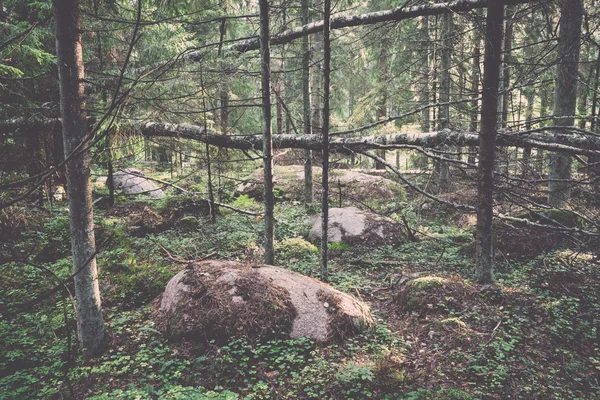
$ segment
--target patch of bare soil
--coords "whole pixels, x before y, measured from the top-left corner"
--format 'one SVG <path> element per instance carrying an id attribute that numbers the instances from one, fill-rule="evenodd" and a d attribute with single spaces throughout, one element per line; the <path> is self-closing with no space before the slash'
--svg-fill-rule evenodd
<path id="1" fill-rule="evenodd" d="M 134 236 L 143 236 L 152 233 L 160 232 L 168 228 L 167 221 L 160 215 L 146 202 L 132 202 L 134 203 L 120 204 L 116 205 L 106 211 L 105 215 L 109 217 L 115 217 L 124 219 L 127 232 Z"/>
<path id="2" fill-rule="evenodd" d="M 186 217 L 203 217 L 210 216 L 211 205 L 209 201 L 204 199 L 199 199 L 189 196 L 171 197 L 161 213 L 161 216 L 172 225 L 177 225 L 179 221 L 180 221 Z"/>
<path id="3" fill-rule="evenodd" d="M 512 226 L 502 221 L 495 223 L 494 227 L 495 231 L 495 245 L 497 250 L 504 256 L 508 258 L 526 258 L 531 259 L 542 253 L 547 253 L 559 249 L 573 247 L 577 247 L 578 242 L 569 236 L 562 232 L 554 231 L 541 228 L 524 226 Z"/>

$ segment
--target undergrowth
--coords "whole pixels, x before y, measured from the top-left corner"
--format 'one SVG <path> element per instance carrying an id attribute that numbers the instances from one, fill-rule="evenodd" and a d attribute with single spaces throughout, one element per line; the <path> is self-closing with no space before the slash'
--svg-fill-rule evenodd
<path id="1" fill-rule="evenodd" d="M 67 214 L 58 209 L 27 222 L 28 230 L 13 230 L 9 259 L 0 266 L 0 399 L 61 398 L 120 399 L 297 399 L 417 399 L 594 398 L 600 396 L 600 273 L 598 264 L 587 254 L 563 251 L 542 254 L 532 259 L 498 259 L 496 285 L 482 286 L 470 281 L 475 267 L 469 247 L 474 240 L 470 228 L 458 228 L 449 221 L 427 219 L 412 210 L 404 215 L 419 241 L 365 251 L 340 244 L 331 245 L 330 284 L 369 303 L 376 318 L 374 328 L 340 344 L 317 344 L 310 340 L 277 338 L 269 340 L 232 339 L 222 344 L 169 343 L 152 322 L 150 302 L 160 295 L 169 279 L 190 261 L 207 256 L 253 263 L 262 261 L 263 224 L 260 218 L 226 211 L 211 223 L 209 216 L 193 216 L 198 223 L 182 229 L 175 220 L 166 228 L 133 234 L 121 216 L 97 217 L 96 225 L 100 279 L 108 335 L 106 353 L 96 360 L 83 360 L 78 356 L 74 311 L 66 289 L 72 291 Z M 318 278 L 319 256 L 318 249 L 307 241 L 309 212 L 299 203 L 279 203 L 276 208 L 276 264 Z M 250 198 L 238 198 L 234 206 L 250 210 L 260 209 Z M 67 288 L 53 289 L 64 279 Z"/>

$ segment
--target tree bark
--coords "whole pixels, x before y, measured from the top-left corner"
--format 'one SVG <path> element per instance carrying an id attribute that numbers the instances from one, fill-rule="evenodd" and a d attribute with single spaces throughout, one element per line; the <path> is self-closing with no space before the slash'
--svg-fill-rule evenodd
<path id="1" fill-rule="evenodd" d="M 322 33 L 323 29 L 322 25 L 319 34 L 311 35 L 310 41 L 312 61 L 312 65 L 310 77 L 311 107 L 311 120 L 312 126 L 310 131 L 314 134 L 321 134 L 322 112 L 322 69 L 323 67 L 321 59 L 323 52 L 323 38 Z M 323 9 L 323 0 L 314 0 L 312 6 L 313 9 L 319 10 Z"/>
<path id="2" fill-rule="evenodd" d="M 382 39 L 379 57 L 379 80 L 382 87 L 380 94 L 379 104 L 377 109 L 376 116 L 377 121 L 387 118 L 387 101 L 388 93 L 387 89 L 388 69 L 388 40 Z M 385 165 L 375 161 L 375 168 L 381 170 L 385 169 Z M 385 148 L 378 151 L 380 157 L 385 161 Z"/>
<path id="3" fill-rule="evenodd" d="M 429 68 L 429 58 L 430 60 L 429 51 L 430 40 L 429 33 L 429 20 L 427 16 L 421 17 L 421 46 L 422 56 L 421 75 L 422 83 L 420 93 L 420 102 L 422 107 L 427 106 L 429 102 L 430 93 L 429 88 L 429 77 L 430 73 Z M 424 108 L 421 114 L 421 132 L 427 132 L 430 130 L 430 108 Z"/>
<path id="4" fill-rule="evenodd" d="M 481 41 L 476 31 L 475 34 L 475 45 L 473 51 L 473 59 L 471 75 L 471 95 L 475 98 L 479 97 L 480 66 Z M 479 111 L 478 100 L 475 100 L 472 105 L 469 128 L 472 133 L 478 131 L 478 117 Z M 476 150 L 476 146 L 470 146 L 469 151 L 468 162 L 474 164 L 476 159 L 475 154 Z"/>
<path id="5" fill-rule="evenodd" d="M 513 19 L 516 8 L 513 6 L 507 6 L 505 10 L 506 15 L 504 39 L 504 55 L 502 77 L 502 102 L 501 125 L 502 128 L 506 128 L 508 121 L 508 112 L 510 100 L 510 95 L 509 91 L 510 87 L 510 69 L 512 54 L 513 24 Z"/>
<path id="6" fill-rule="evenodd" d="M 354 16 L 340 16 L 336 17 L 331 20 L 331 30 L 387 22 L 396 21 L 396 22 L 423 16 L 431 16 L 442 15 L 448 13 L 465 12 L 486 7 L 487 0 L 457 0 L 445 3 L 429 3 L 410 7 L 402 6 L 389 10 L 376 11 Z M 277 35 L 273 35 L 270 40 L 271 45 L 277 45 L 287 43 L 304 36 L 316 33 L 323 30 L 323 21 L 321 20 L 285 31 Z M 250 38 L 225 48 L 228 51 L 244 52 L 258 50 L 260 47 L 258 38 Z M 187 53 L 185 59 L 192 61 L 199 61 L 204 53 L 200 51 Z M 533 2 L 536 0 L 509 0 L 504 4 L 524 4 Z"/>
<path id="7" fill-rule="evenodd" d="M 328 204 L 329 166 L 329 129 L 330 107 L 330 72 L 331 54 L 330 31 L 331 0 L 324 0 L 323 56 L 323 111 L 322 134 L 322 222 L 321 253 L 321 280 L 328 283 L 328 222 L 329 208 Z"/>
<path id="8" fill-rule="evenodd" d="M 71 241 L 73 260 L 75 288 L 77 303 L 77 321 L 79 341 L 85 356 L 92 357 L 100 355 L 104 348 L 104 322 L 102 312 L 97 273 L 90 173 L 90 155 L 86 147 L 88 143 L 87 126 L 85 113 L 84 72 L 81 37 L 79 4 L 77 0 L 53 0 L 53 6 L 56 29 L 56 43 L 63 139 L 65 157 L 72 157 L 66 164 L 67 192 L 69 202 Z"/>
<path id="9" fill-rule="evenodd" d="M 560 118 L 554 121 L 557 126 L 573 126 L 576 106 L 578 71 L 578 67 L 580 52 L 581 27 L 583 12 L 583 0 L 562 0 L 558 52 L 558 63 L 556 67 L 556 83 L 554 97 L 554 110 L 553 115 Z M 572 157 L 561 154 L 550 154 L 550 169 L 548 189 L 548 204 L 554 207 L 564 207 L 570 199 L 571 193 L 570 183 L 564 180 L 570 180 Z"/>
<path id="10" fill-rule="evenodd" d="M 598 52 L 595 68 L 595 72 L 594 89 L 592 99 L 592 103 L 591 116 L 593 117 L 590 124 L 590 131 L 595 132 L 597 128 L 597 122 L 596 118 L 597 114 L 598 96 L 598 90 L 600 86 L 600 46 Z M 591 177 L 600 175 L 600 157 L 596 156 L 589 156 L 587 162 L 588 160 L 588 175 Z"/>
<path id="11" fill-rule="evenodd" d="M 330 135 L 329 146 L 332 151 L 350 151 L 356 149 L 376 149 L 382 146 L 394 147 L 411 146 L 420 146 L 428 148 L 438 148 L 444 144 L 456 146 L 479 145 L 479 135 L 475 133 L 469 133 L 446 130 L 426 133 L 419 132 L 356 137 L 333 137 L 335 132 Z M 263 141 L 261 135 L 232 135 L 226 136 L 210 132 L 206 133 L 202 127 L 193 125 L 150 122 L 145 124 L 138 128 L 139 132 L 148 137 L 178 137 L 211 144 L 217 147 L 246 150 L 253 149 L 260 150 L 263 146 Z M 532 147 L 567 154 L 577 154 L 587 156 L 600 155 L 600 150 L 595 150 L 600 143 L 597 139 L 590 137 L 581 137 L 577 135 L 555 135 L 553 139 L 546 134 L 529 133 L 521 135 L 517 132 L 499 132 L 496 141 L 498 146 Z M 277 148 L 298 148 L 316 150 L 321 150 L 321 144 L 320 135 L 277 135 L 272 138 L 273 146 Z"/>
<path id="12" fill-rule="evenodd" d="M 493 197 L 494 181 L 493 174 L 497 125 L 498 94 L 503 24 L 503 1 L 489 0 L 487 9 L 485 45 L 483 86 L 481 116 L 481 129 L 479 137 L 479 167 L 476 245 L 477 281 L 481 283 L 490 283 L 494 281 L 493 272 Z"/>
<path id="13" fill-rule="evenodd" d="M 259 0 L 260 18 L 261 72 L 262 113 L 263 117 L 262 125 L 263 129 L 263 144 L 264 180 L 264 193 L 265 203 L 264 212 L 265 233 L 264 260 L 265 264 L 274 265 L 274 214 L 273 169 L 271 119 L 270 82 L 270 59 L 269 28 L 269 5 L 268 0 Z"/>
<path id="14" fill-rule="evenodd" d="M 304 134 L 309 136 L 312 132 L 311 127 L 311 109 L 310 86 L 310 60 L 309 37 L 305 35 L 302 39 L 302 79 L 303 113 L 303 118 Z M 312 151 L 309 149 L 305 149 L 304 156 L 304 184 L 305 202 L 307 205 L 313 203 L 313 188 L 312 165 Z M 309 0 L 301 0 L 302 16 L 302 23 L 305 25 L 309 23 L 310 14 L 309 13 Z"/>
<path id="15" fill-rule="evenodd" d="M 442 17 L 441 39 L 442 43 L 440 69 L 440 78 L 439 101 L 442 105 L 440 106 L 439 113 L 438 129 L 450 129 L 450 87 L 451 81 L 450 77 L 451 61 L 451 43 L 450 39 L 451 29 L 451 14 L 444 14 Z M 450 172 L 448 163 L 438 160 L 435 167 L 437 188 L 441 192 L 445 192 L 449 190 L 450 184 Z M 439 150 L 446 151 L 449 149 L 445 146 Z"/>

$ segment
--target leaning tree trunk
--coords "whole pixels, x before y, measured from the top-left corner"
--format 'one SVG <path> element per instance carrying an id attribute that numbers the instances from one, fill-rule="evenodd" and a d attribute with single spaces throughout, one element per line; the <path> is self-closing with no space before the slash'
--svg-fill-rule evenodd
<path id="1" fill-rule="evenodd" d="M 330 26 L 331 4 L 330 0 L 324 0 L 323 56 L 323 111 L 322 134 L 322 222 L 321 253 L 321 278 L 323 282 L 328 282 L 328 217 L 329 213 L 328 198 L 328 188 L 329 182 L 328 178 L 329 158 L 329 139 L 330 95 L 330 66 L 331 58 L 330 35 Z"/>
<path id="2" fill-rule="evenodd" d="M 494 183 L 493 174 L 497 125 L 499 74 L 500 70 L 503 23 L 503 2 L 496 0 L 488 0 L 486 25 L 483 86 L 481 113 L 481 126 L 479 146 L 479 167 L 476 239 L 477 280 L 481 283 L 492 283 L 493 279 L 493 195 Z"/>
<path id="3" fill-rule="evenodd" d="M 304 135 L 311 135 L 311 109 L 310 86 L 310 60 L 309 37 L 305 35 L 302 39 L 302 68 L 303 116 Z M 313 201 L 313 188 L 312 165 L 312 152 L 309 148 L 304 151 L 304 195 L 306 204 L 311 204 Z M 301 4 L 302 12 L 302 23 L 305 25 L 309 23 L 309 0 L 302 0 Z"/>
<path id="4" fill-rule="evenodd" d="M 572 126 L 574 122 L 573 114 L 575 114 L 577 91 L 578 67 L 580 52 L 580 41 L 583 10 L 583 0 L 562 0 L 558 52 L 558 63 L 556 67 L 556 84 L 554 96 L 554 117 L 559 117 L 555 121 L 555 126 Z M 570 184 L 572 157 L 554 153 L 550 157 L 550 170 L 548 188 L 548 204 L 554 207 L 563 207 L 569 202 L 571 193 Z M 559 131 L 557 133 L 567 133 Z"/>
<path id="5" fill-rule="evenodd" d="M 270 84 L 270 56 L 269 33 L 269 5 L 268 0 L 260 0 L 259 4 L 260 12 L 261 65 L 261 85 L 263 124 L 262 122 L 263 133 L 264 184 L 265 212 L 264 220 L 265 226 L 265 239 L 264 256 L 265 264 L 274 264 L 274 213 L 273 170 L 271 119 Z"/>
<path id="6" fill-rule="evenodd" d="M 92 357 L 102 354 L 104 343 L 104 327 L 97 273 L 90 173 L 89 141 L 85 114 L 84 67 L 82 56 L 82 49 L 79 5 L 78 0 L 53 0 L 56 34 L 57 61 L 59 82 L 63 140 L 65 156 L 68 160 L 66 164 L 67 192 L 69 203 L 70 226 L 77 311 L 78 337 L 85 356 Z"/>

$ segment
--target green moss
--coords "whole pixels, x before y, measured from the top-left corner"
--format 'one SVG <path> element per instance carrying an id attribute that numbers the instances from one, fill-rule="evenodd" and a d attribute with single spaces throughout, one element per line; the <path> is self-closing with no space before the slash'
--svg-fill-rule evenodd
<path id="1" fill-rule="evenodd" d="M 286 239 L 279 244 L 278 243 L 277 250 L 281 253 L 292 256 L 318 254 L 318 248 L 309 242 L 301 238 L 289 238 L 291 239 Z"/>
<path id="2" fill-rule="evenodd" d="M 428 289 L 434 287 L 440 287 L 451 282 L 446 278 L 439 277 L 435 276 L 425 276 L 423 277 L 417 278 L 408 282 L 407 284 L 407 288 L 418 290 L 423 290 Z"/>
<path id="3" fill-rule="evenodd" d="M 200 226 L 200 222 L 196 217 L 192 216 L 186 216 L 180 219 L 178 224 L 180 229 L 184 231 L 189 232 L 197 230 Z"/>
<path id="4" fill-rule="evenodd" d="M 537 223 L 548 225 L 561 225 L 572 228 L 583 228 L 585 224 L 584 220 L 571 212 L 563 210 L 549 209 L 534 209 L 516 215 L 517 217 Z"/>
<path id="5" fill-rule="evenodd" d="M 447 318 L 440 321 L 439 322 L 440 325 L 458 328 L 461 329 L 466 329 L 467 327 L 466 323 L 464 322 L 459 318 L 455 317 L 450 317 L 452 318 Z"/>

